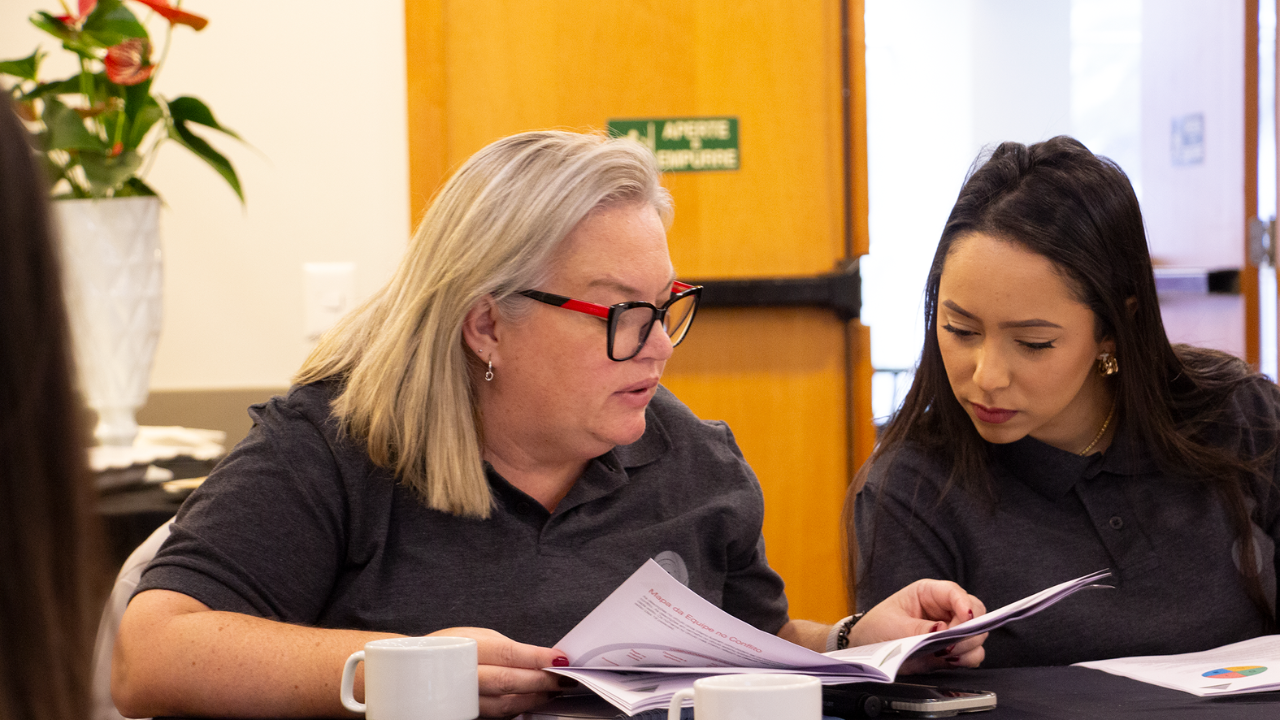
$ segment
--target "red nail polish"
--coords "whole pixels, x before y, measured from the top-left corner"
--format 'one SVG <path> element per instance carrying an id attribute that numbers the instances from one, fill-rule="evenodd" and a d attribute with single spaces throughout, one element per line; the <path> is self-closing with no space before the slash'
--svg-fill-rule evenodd
<path id="1" fill-rule="evenodd" d="M 570 665 L 568 658 L 564 656 L 559 656 L 554 659 L 552 665 L 556 667 L 566 667 Z"/>
<path id="2" fill-rule="evenodd" d="M 974 618 L 974 614 L 971 608 L 968 612 L 969 618 L 972 619 Z"/>
<path id="3" fill-rule="evenodd" d="M 951 656 L 946 658 L 946 662 L 950 664 L 955 664 L 959 662 L 960 658 L 957 656 Z"/>
<path id="4" fill-rule="evenodd" d="M 931 632 L 938 632 L 943 630 L 947 628 L 946 624 L 942 622 L 938 622 L 933 625 Z"/>

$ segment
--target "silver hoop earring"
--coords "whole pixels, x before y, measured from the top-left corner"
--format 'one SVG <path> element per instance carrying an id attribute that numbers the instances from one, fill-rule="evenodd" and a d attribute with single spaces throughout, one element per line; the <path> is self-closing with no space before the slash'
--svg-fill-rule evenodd
<path id="1" fill-rule="evenodd" d="M 1099 375 L 1106 377 L 1116 374 L 1119 370 L 1118 361 L 1113 354 L 1104 352 L 1098 356 L 1099 365 L 1098 370 Z"/>
<path id="2" fill-rule="evenodd" d="M 485 381 L 490 382 L 493 380 L 494 377 L 492 361 L 491 358 L 488 362 L 488 367 L 487 371 L 484 376 Z"/>

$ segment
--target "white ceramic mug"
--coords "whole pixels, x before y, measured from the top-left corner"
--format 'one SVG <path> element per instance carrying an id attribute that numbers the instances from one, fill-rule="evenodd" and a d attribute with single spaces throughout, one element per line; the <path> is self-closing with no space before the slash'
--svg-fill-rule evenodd
<path id="1" fill-rule="evenodd" d="M 677 691 L 672 698 L 668 713 L 668 720 L 680 720 L 683 700 L 694 699 L 694 720 L 819 720 L 822 716 L 821 708 L 822 702 L 821 684 L 816 678 L 797 674 L 731 674 L 705 677 L 695 681 L 693 688 Z"/>
<path id="2" fill-rule="evenodd" d="M 351 654 L 343 669 L 340 694 L 343 705 L 354 712 L 363 713 L 371 720 L 475 720 L 478 716 L 478 658 L 476 641 L 468 638 L 434 636 L 384 639 L 367 642 L 364 650 Z M 364 681 L 365 703 L 356 702 L 353 692 L 356 667 L 361 662 L 365 663 Z"/>

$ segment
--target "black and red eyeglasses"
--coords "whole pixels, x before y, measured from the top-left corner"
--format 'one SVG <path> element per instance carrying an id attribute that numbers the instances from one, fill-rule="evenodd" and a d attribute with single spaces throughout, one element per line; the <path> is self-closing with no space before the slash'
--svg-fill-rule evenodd
<path id="1" fill-rule="evenodd" d="M 675 347 L 685 338 L 695 316 L 702 288 L 675 281 L 672 286 L 673 295 L 661 308 L 644 301 L 625 302 L 607 306 L 534 290 L 525 290 L 517 293 L 536 301 L 601 318 L 608 324 L 607 347 L 609 359 L 621 362 L 635 357 L 644 346 L 654 325 L 659 322 Z"/>

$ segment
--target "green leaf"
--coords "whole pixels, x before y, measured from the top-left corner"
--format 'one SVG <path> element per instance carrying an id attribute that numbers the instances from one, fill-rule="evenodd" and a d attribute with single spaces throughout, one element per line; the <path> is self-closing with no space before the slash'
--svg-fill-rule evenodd
<path id="1" fill-rule="evenodd" d="M 29 19 L 33 25 L 61 40 L 64 48 L 86 59 L 91 60 L 99 59 L 92 51 L 107 47 L 93 37 L 65 24 L 53 15 L 43 11 L 39 11 Z"/>
<path id="2" fill-rule="evenodd" d="M 140 84 L 129 86 L 123 86 L 120 95 L 125 99 L 125 113 L 131 118 L 135 117 L 140 110 L 149 104 L 153 105 L 157 103 L 150 94 L 152 79 L 147 79 Z"/>
<path id="3" fill-rule="evenodd" d="M 93 91 L 94 95 L 93 99 L 95 104 L 106 102 L 110 98 L 115 97 L 123 101 L 126 96 L 126 86 L 122 86 L 116 83 L 111 82 L 107 76 L 104 68 L 101 72 L 91 73 L 89 77 L 92 83 Z"/>
<path id="4" fill-rule="evenodd" d="M 129 128 L 129 123 L 127 117 L 121 112 L 118 111 L 105 113 L 96 120 L 101 123 L 103 131 L 109 146 L 113 146 L 116 141 L 123 143 Z"/>
<path id="5" fill-rule="evenodd" d="M 64 150 L 105 152 L 108 148 L 104 144 L 102 140 L 88 131 L 78 113 L 68 107 L 53 97 L 47 97 L 44 101 L 45 106 L 42 118 L 47 128 L 47 150 L 59 149 Z"/>
<path id="6" fill-rule="evenodd" d="M 114 193 L 114 197 L 158 196 L 157 192 L 141 179 L 135 176 L 130 178 Z"/>
<path id="7" fill-rule="evenodd" d="M 149 130 L 164 116 L 163 110 L 157 101 L 148 94 L 149 81 L 136 86 L 120 87 L 117 96 L 124 98 L 123 112 L 110 112 L 100 117 L 105 129 L 106 137 L 121 140 L 125 149 L 136 149 L 143 141 Z M 118 127 L 122 122 L 124 127 Z"/>
<path id="8" fill-rule="evenodd" d="M 89 37 L 106 47 L 113 46 L 128 38 L 149 38 L 146 28 L 140 23 L 135 15 L 118 0 L 99 0 L 94 10 L 85 20 L 81 34 Z"/>
<path id="9" fill-rule="evenodd" d="M 79 76 L 77 75 L 70 78 L 56 81 L 52 81 L 40 84 L 24 95 L 22 98 L 32 100 L 47 95 L 79 94 L 80 87 L 79 82 Z"/>
<path id="10" fill-rule="evenodd" d="M 135 149 L 141 144 L 149 130 L 159 121 L 163 118 L 163 111 L 157 102 L 149 95 L 131 119 L 124 143 L 126 148 Z M 130 112 L 126 106 L 126 115 Z"/>
<path id="11" fill-rule="evenodd" d="M 36 81 L 38 69 L 41 61 L 45 56 L 38 48 L 33 54 L 25 58 L 14 60 L 0 61 L 0 72 L 27 80 Z"/>
<path id="12" fill-rule="evenodd" d="M 86 36 L 80 35 L 77 40 L 69 40 L 62 43 L 63 48 L 77 55 L 87 61 L 101 61 L 102 59 L 99 55 L 101 47 Z M 95 47 L 99 52 L 95 54 Z"/>
<path id="13" fill-rule="evenodd" d="M 182 96 L 168 102 L 170 113 L 176 123 L 192 122 L 212 128 L 237 139 L 241 139 L 235 132 L 219 124 L 214 117 L 211 111 L 204 102 L 196 98 L 188 96 Z"/>
<path id="14" fill-rule="evenodd" d="M 30 18 L 30 22 L 38 28 L 54 36 L 63 41 L 74 41 L 76 33 L 54 16 L 44 11 L 37 11 L 37 13 Z"/>
<path id="15" fill-rule="evenodd" d="M 226 180 L 243 204 L 244 197 L 237 174 L 227 158 L 219 153 L 202 138 L 191 132 L 186 126 L 185 121 L 180 121 L 175 117 L 174 125 L 170 127 L 170 137 L 186 147 L 210 165 Z M 170 109 L 172 115 L 172 103 Z"/>
<path id="16" fill-rule="evenodd" d="M 142 158 L 136 152 L 126 151 L 115 157 L 109 157 L 106 153 L 96 152 L 82 152 L 78 158 L 84 171 L 94 197 L 104 197 L 111 191 L 120 187 L 141 168 Z"/>
<path id="17" fill-rule="evenodd" d="M 47 153 L 38 153 L 37 156 L 41 163 L 47 180 L 50 186 L 54 185 L 61 179 L 65 177 L 65 169 L 50 159 Z"/>

